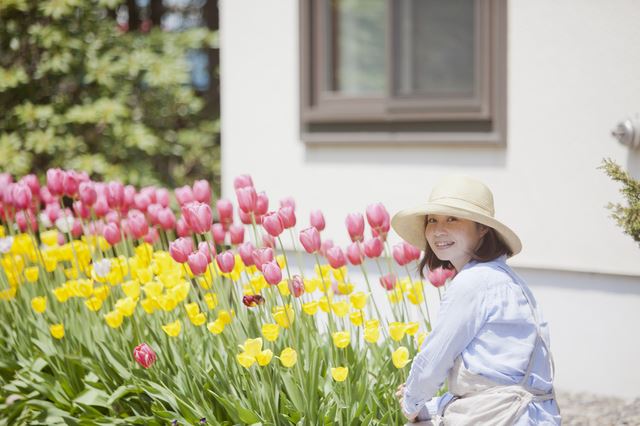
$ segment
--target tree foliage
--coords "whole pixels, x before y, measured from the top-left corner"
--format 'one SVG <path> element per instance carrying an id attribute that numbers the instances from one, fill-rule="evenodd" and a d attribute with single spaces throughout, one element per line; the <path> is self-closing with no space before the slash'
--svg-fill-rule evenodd
<path id="1" fill-rule="evenodd" d="M 114 11 L 122 2 L 118 0 L 0 0 L 0 104 L 4 112 L 0 116 L 0 169 L 18 175 L 53 167 L 84 170 L 101 179 L 117 178 L 137 185 L 162 184 L 176 187 L 196 178 L 209 180 L 216 184 L 219 180 L 218 117 L 207 117 L 204 112 L 204 102 L 190 85 L 190 70 L 186 55 L 188 50 L 215 47 L 216 34 L 202 27 L 179 32 L 167 32 L 155 27 L 148 32 L 127 32 L 118 28 Z"/>
<path id="2" fill-rule="evenodd" d="M 634 240 L 640 244 L 640 181 L 633 179 L 628 172 L 622 169 L 622 167 L 610 159 L 605 159 L 599 168 L 604 170 L 608 176 L 614 180 L 623 184 L 623 186 L 620 190 L 627 202 L 627 206 L 619 203 L 609 203 L 607 207 L 612 211 L 612 216 L 625 233 L 631 236 Z"/>

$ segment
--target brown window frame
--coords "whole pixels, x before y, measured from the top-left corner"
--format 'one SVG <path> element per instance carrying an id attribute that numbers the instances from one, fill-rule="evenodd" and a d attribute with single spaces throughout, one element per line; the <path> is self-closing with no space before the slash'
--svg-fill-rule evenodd
<path id="1" fill-rule="evenodd" d="M 450 98 L 430 99 L 417 97 L 406 98 L 392 97 L 394 82 L 392 64 L 393 49 L 389 48 L 395 41 L 393 34 L 394 11 L 393 0 L 387 0 L 387 30 L 385 51 L 387 58 L 387 92 L 385 96 L 349 97 L 327 90 L 323 83 L 327 81 L 324 42 L 327 38 L 323 29 L 328 27 L 322 9 L 328 0 L 299 0 L 300 68 L 300 119 L 301 139 L 307 143 L 449 143 L 504 145 L 506 134 L 506 40 L 507 0 L 476 0 L 475 75 L 476 80 L 474 85 L 476 92 L 472 98 Z"/>

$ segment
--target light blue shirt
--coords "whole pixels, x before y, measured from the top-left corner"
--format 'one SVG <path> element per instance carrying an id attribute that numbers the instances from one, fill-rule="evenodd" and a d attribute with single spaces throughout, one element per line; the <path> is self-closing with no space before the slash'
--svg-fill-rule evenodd
<path id="1" fill-rule="evenodd" d="M 444 381 L 456 358 L 461 355 L 465 366 L 472 372 L 486 377 L 500 384 L 510 385 L 517 384 L 523 379 L 537 336 L 535 322 L 529 305 L 518 284 L 500 266 L 506 268 L 512 272 L 506 264 L 506 255 L 489 262 L 469 261 L 449 284 L 442 300 L 439 313 L 432 332 L 426 339 L 413 361 L 405 389 L 404 412 L 411 414 L 420 412 L 420 418 L 439 412 L 452 396 L 448 394 L 440 398 L 432 398 Z M 521 425 L 560 424 L 560 417 L 555 399 L 530 403 L 528 409 L 516 424 Z M 534 354 L 532 370 L 528 385 L 533 388 L 549 392 L 552 387 L 549 355 L 543 345 L 538 345 Z M 542 338 L 549 344 L 548 326 L 538 307 L 537 312 Z M 523 284 L 530 297 L 534 300 L 530 290 Z"/>

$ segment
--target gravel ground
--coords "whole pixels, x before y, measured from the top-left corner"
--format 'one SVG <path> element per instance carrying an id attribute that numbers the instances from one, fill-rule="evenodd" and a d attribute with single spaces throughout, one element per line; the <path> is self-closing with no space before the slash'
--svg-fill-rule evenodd
<path id="1" fill-rule="evenodd" d="M 603 396 L 585 393 L 573 393 L 557 391 L 556 395 L 563 419 L 563 426 L 594 425 L 602 426 L 617 425 L 629 425 L 640 426 L 640 397 L 630 401 L 619 398 Z"/>

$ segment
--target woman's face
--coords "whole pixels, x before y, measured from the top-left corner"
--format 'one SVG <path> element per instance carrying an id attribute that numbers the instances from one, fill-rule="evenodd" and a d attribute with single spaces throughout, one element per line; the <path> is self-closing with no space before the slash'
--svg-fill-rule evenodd
<path id="1" fill-rule="evenodd" d="M 430 247 L 440 260 L 449 260 L 458 271 L 471 259 L 474 252 L 480 245 L 481 240 L 488 230 L 486 226 L 479 225 L 472 221 L 451 216 L 435 215 L 429 215 L 425 231 L 425 236 Z"/>

